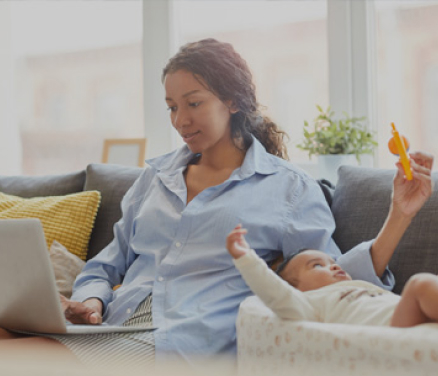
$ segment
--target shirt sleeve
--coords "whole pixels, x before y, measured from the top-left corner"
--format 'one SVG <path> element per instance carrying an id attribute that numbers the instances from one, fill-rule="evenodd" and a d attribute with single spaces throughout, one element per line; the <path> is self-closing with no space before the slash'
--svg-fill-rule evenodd
<path id="1" fill-rule="evenodd" d="M 348 272 L 353 279 L 367 281 L 387 290 L 392 290 L 395 284 L 395 279 L 391 271 L 387 267 L 380 279 L 375 272 L 370 251 L 374 239 L 369 241 L 363 242 L 353 248 L 344 254 L 338 257 L 336 261 L 342 268 Z"/>
<path id="2" fill-rule="evenodd" d="M 335 222 L 332 213 L 318 184 L 314 180 L 304 178 L 298 183 L 294 185 L 294 196 L 289 209 L 289 213 L 285 221 L 286 228 L 284 234 L 282 248 L 285 256 L 293 254 L 304 248 L 308 248 L 322 251 L 328 254 L 336 260 L 344 270 L 345 270 L 355 279 L 365 280 L 385 289 L 390 290 L 394 287 L 395 281 L 393 275 L 387 267 L 381 279 L 376 275 L 372 261 L 370 250 L 373 240 L 361 243 L 342 255 L 332 237 L 335 227 Z"/>
<path id="3" fill-rule="evenodd" d="M 87 262 L 82 271 L 76 279 L 73 290 L 72 300 L 79 301 L 84 301 L 91 298 L 97 298 L 101 300 L 104 306 L 104 312 L 113 295 L 113 287 L 122 283 L 125 273 L 129 266 L 133 261 L 133 254 L 129 248 L 129 241 L 133 227 L 133 222 L 139 206 L 144 195 L 143 188 L 147 183 L 145 181 L 145 173 L 144 171 L 125 195 L 121 202 L 122 216 L 120 220 L 114 225 L 114 238 L 111 243 L 100 252 L 92 259 Z"/>
<path id="4" fill-rule="evenodd" d="M 259 258 L 255 252 L 252 250 L 245 255 L 234 261 L 234 263 L 247 284 L 256 295 L 274 312 L 282 319 L 298 320 L 317 321 L 317 316 L 314 308 L 310 303 L 303 292 L 299 291 L 275 274 L 266 264 L 263 260 Z"/>

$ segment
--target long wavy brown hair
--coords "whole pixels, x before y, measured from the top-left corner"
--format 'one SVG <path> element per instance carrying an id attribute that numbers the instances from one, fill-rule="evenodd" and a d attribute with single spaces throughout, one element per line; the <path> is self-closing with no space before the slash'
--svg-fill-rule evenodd
<path id="1" fill-rule="evenodd" d="M 237 112 L 231 115 L 231 135 L 236 146 L 240 146 L 243 140 L 243 147 L 247 150 L 252 142 L 252 134 L 258 139 L 269 153 L 284 159 L 288 159 L 287 149 L 285 143 L 286 133 L 267 117 L 262 115 L 256 97 L 256 90 L 252 75 L 246 62 L 234 49 L 231 44 L 222 42 L 210 38 L 182 46 L 177 54 L 171 58 L 163 70 L 162 77 L 163 83 L 167 74 L 182 70 L 188 71 L 211 91 L 223 102 L 230 101 Z"/>

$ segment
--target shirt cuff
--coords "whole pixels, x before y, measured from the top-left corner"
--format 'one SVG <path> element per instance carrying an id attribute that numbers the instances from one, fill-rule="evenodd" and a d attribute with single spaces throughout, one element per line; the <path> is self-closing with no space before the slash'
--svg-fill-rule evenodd
<path id="1" fill-rule="evenodd" d="M 94 298 L 100 299 L 103 304 L 103 313 L 105 313 L 107 306 L 112 299 L 113 293 L 112 289 L 109 288 L 106 282 L 98 282 L 90 284 L 81 287 L 74 291 L 70 300 L 82 302 L 89 299 Z"/>
<path id="2" fill-rule="evenodd" d="M 354 279 L 367 281 L 387 290 L 391 291 L 395 284 L 395 279 L 391 271 L 387 268 L 386 268 L 382 277 L 380 278 L 376 275 L 372 261 L 370 250 L 374 240 L 372 240 L 361 243 L 349 251 L 342 255 L 335 261 Z"/>

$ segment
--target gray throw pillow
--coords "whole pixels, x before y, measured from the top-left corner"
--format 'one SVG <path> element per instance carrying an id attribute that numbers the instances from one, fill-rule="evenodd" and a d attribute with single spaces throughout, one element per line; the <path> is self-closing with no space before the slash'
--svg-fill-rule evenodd
<path id="1" fill-rule="evenodd" d="M 0 192 L 25 198 L 55 196 L 60 196 L 83 191 L 85 180 L 85 171 L 71 173 L 60 175 L 34 176 L 0 176 Z"/>
<path id="2" fill-rule="evenodd" d="M 121 218 L 121 209 L 120 204 L 123 197 L 143 170 L 142 168 L 131 167 L 109 164 L 89 164 L 86 170 L 86 178 L 84 190 L 96 190 L 101 192 L 101 204 L 97 214 L 93 231 L 90 239 L 87 260 L 93 257 L 109 244 L 113 238 L 113 225 Z"/>
<path id="3" fill-rule="evenodd" d="M 333 197 L 333 202 L 331 207 L 336 223 L 336 229 L 333 237 L 343 253 L 361 242 L 375 238 L 382 226 L 387 215 L 391 201 L 392 184 L 395 170 L 386 170 L 346 166 L 342 166 L 338 171 L 339 179 Z M 390 262 L 390 269 L 394 274 L 397 281 L 393 292 L 399 293 L 411 275 L 420 272 L 429 272 L 438 274 L 438 192 L 437 188 L 438 174 L 433 172 L 433 178 L 435 182 L 435 188 L 432 196 L 414 219 L 401 240 Z"/>

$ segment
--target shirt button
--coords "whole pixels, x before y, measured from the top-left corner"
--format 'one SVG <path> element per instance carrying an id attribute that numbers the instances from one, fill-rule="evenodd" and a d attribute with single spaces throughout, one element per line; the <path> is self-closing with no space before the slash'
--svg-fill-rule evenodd
<path id="1" fill-rule="evenodd" d="M 159 276 L 158 279 L 159 282 L 161 282 L 165 279 L 161 276 Z"/>
<path id="2" fill-rule="evenodd" d="M 129 307 L 126 312 L 129 314 L 131 313 L 131 309 Z"/>
<path id="3" fill-rule="evenodd" d="M 181 245 L 181 243 L 180 242 L 176 242 L 175 244 L 177 248 L 178 246 L 178 249 Z"/>

